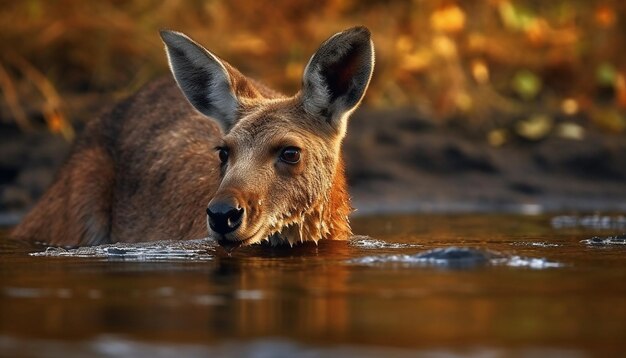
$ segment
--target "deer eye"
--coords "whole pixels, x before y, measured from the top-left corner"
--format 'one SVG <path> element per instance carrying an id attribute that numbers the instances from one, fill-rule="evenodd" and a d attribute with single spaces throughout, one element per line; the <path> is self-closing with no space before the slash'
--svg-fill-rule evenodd
<path id="1" fill-rule="evenodd" d="M 228 148 L 223 147 L 219 147 L 218 149 L 217 147 L 218 152 L 218 156 L 222 164 L 224 164 L 227 162 L 229 154 Z"/>
<path id="2" fill-rule="evenodd" d="M 286 163 L 291 164 L 295 164 L 299 162 L 300 160 L 300 149 L 296 147 L 287 147 L 282 150 L 282 151 L 280 155 L 280 160 Z"/>

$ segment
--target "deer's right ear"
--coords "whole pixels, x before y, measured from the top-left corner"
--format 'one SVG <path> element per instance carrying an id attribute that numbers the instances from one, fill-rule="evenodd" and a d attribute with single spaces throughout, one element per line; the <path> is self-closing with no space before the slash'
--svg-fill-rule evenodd
<path id="1" fill-rule="evenodd" d="M 236 122 L 240 105 L 239 101 L 232 86 L 231 78 L 226 66 L 214 55 L 182 33 L 172 31 L 162 30 L 160 34 L 165 46 L 170 68 L 178 85 L 190 103 L 201 113 L 216 120 L 226 134 Z"/>
<path id="2" fill-rule="evenodd" d="M 364 27 L 355 27 L 334 35 L 321 45 L 317 52 L 313 55 L 305 69 L 303 79 L 302 98 L 305 110 L 310 114 L 324 119 L 341 131 L 345 133 L 346 118 L 361 102 L 370 81 L 374 65 L 374 49 L 369 30 Z"/>

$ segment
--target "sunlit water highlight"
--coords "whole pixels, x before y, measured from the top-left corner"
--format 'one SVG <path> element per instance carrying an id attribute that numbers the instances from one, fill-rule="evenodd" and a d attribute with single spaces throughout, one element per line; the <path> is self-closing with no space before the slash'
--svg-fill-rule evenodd
<path id="1" fill-rule="evenodd" d="M 229 255 L 208 239 L 183 242 L 174 241 L 73 248 L 53 248 L 0 239 L 0 356 L 24 356 L 163 357 L 168 356 L 279 357 L 306 356 L 343 357 L 396 357 L 619 356 L 626 351 L 626 248 L 623 230 L 609 226 L 555 225 L 555 217 L 499 215 L 404 215 L 356 218 L 353 229 L 360 234 L 348 242 L 323 242 L 281 249 L 258 246 L 242 248 Z"/>

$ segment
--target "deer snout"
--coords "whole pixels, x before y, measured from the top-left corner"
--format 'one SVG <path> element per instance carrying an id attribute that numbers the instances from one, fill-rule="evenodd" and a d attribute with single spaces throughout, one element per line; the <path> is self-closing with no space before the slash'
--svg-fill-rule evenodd
<path id="1" fill-rule="evenodd" d="M 233 199 L 218 199 L 220 200 L 210 202 L 206 211 L 208 216 L 210 228 L 217 233 L 224 235 L 233 232 L 241 225 L 245 212 L 244 208 L 240 208 L 237 202 Z"/>

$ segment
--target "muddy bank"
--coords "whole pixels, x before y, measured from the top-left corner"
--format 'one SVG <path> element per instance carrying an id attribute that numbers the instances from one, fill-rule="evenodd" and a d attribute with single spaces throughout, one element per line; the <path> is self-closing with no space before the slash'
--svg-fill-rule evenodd
<path id="1" fill-rule="evenodd" d="M 470 135 L 468 131 L 453 125 L 439 125 L 408 110 L 364 111 L 356 113 L 350 124 L 349 136 L 345 144 L 348 172 L 355 208 L 364 213 L 387 211 L 452 212 L 520 212 L 525 213 L 579 211 L 626 211 L 626 138 L 622 135 L 607 134 L 594 128 L 585 128 L 584 137 L 578 140 L 549 136 L 540 141 L 530 141 L 519 138 L 513 138 L 498 148 L 488 144 L 483 135 L 476 134 Z"/>
<path id="2" fill-rule="evenodd" d="M 378 111 L 363 109 L 353 116 L 344 146 L 348 176 L 354 203 L 358 213 L 409 211 L 426 212 L 470 212 L 474 211 L 497 212 L 588 211 L 626 211 L 626 137 L 607 134 L 588 127 L 582 140 L 565 139 L 552 136 L 537 142 L 513 140 L 500 147 L 491 147 L 482 136 L 468 135 L 466 131 L 451 125 L 440 125 L 409 110 L 390 110 Z M 0 124 L 0 225 L 6 226 L 15 223 L 36 201 L 53 179 L 57 169 L 62 163 L 70 148 L 64 140 L 43 130 L 26 135 L 10 124 Z"/>

